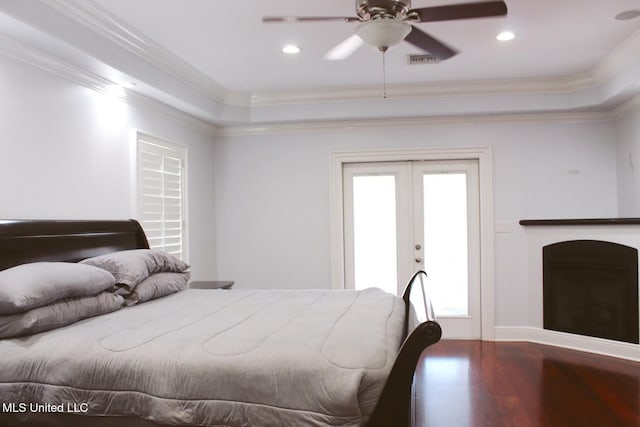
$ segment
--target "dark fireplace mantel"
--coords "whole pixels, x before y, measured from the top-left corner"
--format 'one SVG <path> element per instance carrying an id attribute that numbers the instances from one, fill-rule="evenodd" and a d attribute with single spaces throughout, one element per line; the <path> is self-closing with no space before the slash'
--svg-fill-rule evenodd
<path id="1" fill-rule="evenodd" d="M 530 219 L 520 220 L 519 224 L 523 226 L 573 226 L 596 225 L 640 225 L 640 218 L 593 218 L 591 219 Z"/>

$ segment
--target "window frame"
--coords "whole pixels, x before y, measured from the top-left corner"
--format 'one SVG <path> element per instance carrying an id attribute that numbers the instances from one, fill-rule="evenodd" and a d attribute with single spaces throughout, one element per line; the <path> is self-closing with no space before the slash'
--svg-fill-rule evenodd
<path id="1" fill-rule="evenodd" d="M 143 193 L 141 186 L 143 169 L 141 162 L 141 150 L 144 144 L 148 147 L 158 147 L 158 155 L 165 155 L 167 151 L 173 153 L 180 162 L 180 202 L 181 230 L 180 234 L 181 244 L 181 259 L 188 262 L 189 258 L 188 199 L 188 146 L 172 142 L 156 137 L 140 131 L 136 131 L 132 146 L 133 157 L 132 168 L 132 176 L 134 180 L 132 199 L 134 210 L 134 216 L 140 223 L 146 234 L 145 219 L 142 210 L 141 198 Z"/>

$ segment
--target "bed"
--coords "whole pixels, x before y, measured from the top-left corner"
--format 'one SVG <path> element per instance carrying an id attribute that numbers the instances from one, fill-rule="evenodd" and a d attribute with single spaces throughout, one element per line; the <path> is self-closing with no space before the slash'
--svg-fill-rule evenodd
<path id="1" fill-rule="evenodd" d="M 215 290 L 187 289 L 127 307 L 114 309 L 49 331 L 0 340 L 0 425 L 53 425 L 146 426 L 163 425 L 258 426 L 411 426 L 411 389 L 416 365 L 422 351 L 440 339 L 441 331 L 420 284 L 426 273 L 418 272 L 410 281 L 402 299 L 374 289 L 359 291 L 295 290 Z M 74 263 L 107 254 L 149 249 L 146 237 L 136 220 L 120 221 L 0 221 L 0 271 L 29 263 L 56 262 Z M 419 289 L 428 320 L 417 324 L 410 297 Z M 112 290 L 98 294 L 113 299 Z"/>

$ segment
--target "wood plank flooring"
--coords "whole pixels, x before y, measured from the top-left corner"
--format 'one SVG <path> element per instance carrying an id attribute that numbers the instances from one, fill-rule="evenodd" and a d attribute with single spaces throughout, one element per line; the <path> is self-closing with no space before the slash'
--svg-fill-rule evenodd
<path id="1" fill-rule="evenodd" d="M 513 426 L 517 427 L 550 426 L 609 427 L 640 426 L 640 363 L 560 348 L 530 343 L 495 342 L 443 340 L 427 349 L 421 357 L 415 378 L 415 427 Z"/>

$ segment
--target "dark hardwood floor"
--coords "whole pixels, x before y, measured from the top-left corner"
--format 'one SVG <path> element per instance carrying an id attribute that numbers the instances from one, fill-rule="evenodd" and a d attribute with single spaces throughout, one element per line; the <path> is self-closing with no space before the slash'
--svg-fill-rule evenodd
<path id="1" fill-rule="evenodd" d="M 640 426 L 640 363 L 560 348 L 530 343 L 519 343 L 443 340 L 430 347 L 423 353 L 416 374 L 415 389 L 416 397 L 414 427 L 518 426 L 556 426 L 605 427 Z"/>

